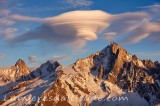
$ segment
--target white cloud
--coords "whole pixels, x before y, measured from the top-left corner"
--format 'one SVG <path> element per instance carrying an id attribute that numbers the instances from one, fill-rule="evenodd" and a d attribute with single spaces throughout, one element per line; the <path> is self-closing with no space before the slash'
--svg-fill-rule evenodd
<path id="1" fill-rule="evenodd" d="M 57 16 L 41 19 L 40 20 L 43 24 L 35 29 L 36 30 L 29 31 L 21 35 L 14 38 L 11 42 L 12 43 L 17 44 L 25 42 L 32 40 L 44 41 L 55 45 L 59 45 L 57 47 L 63 46 L 63 48 L 68 47 L 75 48 L 77 49 L 83 47 L 88 40 L 95 40 L 97 39 L 99 35 L 105 35 L 104 39 L 109 40 L 114 40 L 118 37 L 123 37 L 122 41 L 124 41 L 127 43 L 136 43 L 146 38 L 148 38 L 151 40 L 155 40 L 160 41 L 160 37 L 155 35 L 157 35 L 160 33 L 159 30 L 159 23 L 153 22 L 151 22 L 152 18 L 153 18 L 152 15 L 147 12 L 142 11 L 138 12 L 130 12 L 119 14 L 114 14 L 114 15 L 98 10 L 91 10 L 87 11 L 74 11 L 61 14 Z M 33 21 L 37 18 L 33 18 L 29 17 L 31 18 L 26 18 L 24 21 L 28 20 Z M 123 35 L 128 35 L 127 37 Z M 152 38 L 149 37 L 152 36 Z"/>
<path id="2" fill-rule="evenodd" d="M 74 12 L 70 12 L 62 14 L 61 15 L 49 18 L 43 19 L 43 24 L 34 31 L 23 34 L 15 38 L 12 42 L 17 43 L 24 42 L 30 40 L 40 40 L 48 42 L 55 44 L 62 45 L 67 45 L 71 47 L 75 47 L 78 48 L 83 47 L 86 41 L 89 40 L 93 40 L 97 39 L 97 33 L 100 33 L 103 29 L 108 27 L 109 26 L 108 22 L 110 19 L 111 15 L 102 11 L 72 11 Z"/>
<path id="3" fill-rule="evenodd" d="M 97 39 L 97 37 L 96 33 L 100 32 L 101 31 L 109 25 L 107 23 L 110 19 L 111 15 L 101 11 L 96 10 L 98 11 L 76 11 L 65 13 L 55 17 L 51 18 L 46 18 L 44 22 L 53 29 L 56 34 L 61 35 L 69 36 L 71 35 L 75 35 L 78 37 L 76 38 L 81 38 L 87 40 L 93 40 Z"/>
<path id="4" fill-rule="evenodd" d="M 36 62 L 37 61 L 37 57 L 35 56 L 29 56 L 28 58 L 29 62 Z"/>

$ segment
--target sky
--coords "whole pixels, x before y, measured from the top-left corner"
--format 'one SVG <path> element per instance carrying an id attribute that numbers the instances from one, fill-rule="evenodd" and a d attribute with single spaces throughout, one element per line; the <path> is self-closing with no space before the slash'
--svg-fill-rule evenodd
<path id="1" fill-rule="evenodd" d="M 66 65 L 72 64 L 74 62 L 78 59 L 86 57 L 93 53 L 102 49 L 107 46 L 110 42 L 114 41 L 120 45 L 132 54 L 136 54 L 140 59 L 150 59 L 154 61 L 160 61 L 160 0 L 123 0 L 119 1 L 115 0 L 0 0 L 0 67 L 8 67 L 14 65 L 18 59 L 23 59 L 30 68 L 34 68 L 47 61 L 48 60 L 59 61 L 61 64 Z"/>

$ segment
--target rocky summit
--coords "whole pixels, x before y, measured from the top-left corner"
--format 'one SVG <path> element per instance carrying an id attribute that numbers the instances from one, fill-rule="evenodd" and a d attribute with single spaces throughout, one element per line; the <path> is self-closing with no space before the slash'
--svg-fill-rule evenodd
<path id="1" fill-rule="evenodd" d="M 160 106 L 160 64 L 158 61 L 144 60 L 139 59 L 136 55 L 132 55 L 116 43 L 112 42 L 106 47 L 102 50 L 92 54 L 85 58 L 80 59 L 71 65 L 65 67 L 56 61 L 48 61 L 35 70 L 31 72 L 23 60 L 18 60 L 15 66 L 7 69 L 0 69 L 0 83 L 4 82 L 0 86 L 0 105 L 3 106 L 66 106 Z"/>
<path id="2" fill-rule="evenodd" d="M 4 83 L 10 82 L 18 80 L 21 76 L 25 76 L 29 74 L 30 74 L 30 70 L 27 66 L 23 60 L 19 59 L 14 66 L 12 66 L 9 68 L 4 69 L 0 69 L 0 80 L 1 84 Z"/>

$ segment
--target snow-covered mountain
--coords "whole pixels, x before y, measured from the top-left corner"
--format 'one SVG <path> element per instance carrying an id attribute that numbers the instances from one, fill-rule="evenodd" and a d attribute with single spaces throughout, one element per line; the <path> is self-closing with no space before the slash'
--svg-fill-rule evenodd
<path id="1" fill-rule="evenodd" d="M 16 63 L 15 66 L 11 66 L 10 68 L 4 69 L 0 69 L 0 86 L 7 83 L 18 80 L 21 76 L 25 76 L 29 74 L 30 74 L 30 69 L 28 68 L 23 60 L 19 59 Z"/>
<path id="2" fill-rule="evenodd" d="M 54 80 L 56 80 L 58 75 L 61 71 L 62 66 L 57 62 L 49 61 L 47 61 L 47 62 L 43 64 L 38 68 L 36 70 L 29 73 L 25 75 L 26 74 L 24 74 L 15 81 L 10 82 L 2 86 L 0 86 L 0 106 L 16 106 L 31 105 L 35 103 L 38 99 L 39 98 L 41 97 L 42 93 L 54 83 Z M 18 99 L 23 97 L 26 99 Z M 36 100 L 32 100 L 32 98 L 36 98 Z M 9 69 L 12 71 L 15 71 L 11 69 Z"/>
<path id="3" fill-rule="evenodd" d="M 150 60 L 140 60 L 136 55 L 132 55 L 116 43 L 112 42 L 111 44 L 106 47 L 102 50 L 92 54 L 89 57 L 77 60 L 74 64 L 64 67 L 57 62 L 49 61 L 43 64 L 37 69 L 31 72 L 26 68 L 27 66 L 23 64 L 23 66 L 17 66 L 21 69 L 26 69 L 24 70 L 18 70 L 22 72 L 17 77 L 10 77 L 17 80 L 12 80 L 6 84 L 0 85 L 0 106 L 37 106 L 151 106 L 160 105 L 160 64 L 158 61 L 154 62 Z M 7 78 L 9 74 L 5 75 L 4 77 L 2 73 L 1 77 Z M 16 76 L 17 74 L 13 75 Z"/>

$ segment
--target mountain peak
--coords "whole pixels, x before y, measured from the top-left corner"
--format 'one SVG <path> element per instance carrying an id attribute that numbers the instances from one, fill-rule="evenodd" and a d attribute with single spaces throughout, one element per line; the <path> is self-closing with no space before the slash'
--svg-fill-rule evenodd
<path id="1" fill-rule="evenodd" d="M 50 74 L 50 73 L 55 71 L 57 67 L 61 66 L 61 65 L 58 61 L 48 60 L 48 61 L 44 63 L 38 68 L 34 71 L 31 73 L 38 73 L 36 72 L 40 73 L 35 75 L 36 77 L 39 76 L 45 76 L 49 74 Z"/>
<path id="2" fill-rule="evenodd" d="M 20 77 L 25 76 L 29 74 L 30 72 L 29 68 L 27 66 L 23 60 L 19 59 L 16 63 L 15 66 L 11 66 L 10 68 L 2 69 L 0 71 L 0 75 L 1 79 L 4 79 L 1 81 L 5 82 L 10 81 L 15 81 L 20 79 L 18 78 L 22 78 Z"/>
<path id="3" fill-rule="evenodd" d="M 125 49 L 118 44 L 114 42 L 111 42 L 108 46 L 112 48 L 112 51 L 114 49 L 118 50 L 116 49 L 122 49 L 120 50 L 127 51 Z"/>
<path id="4" fill-rule="evenodd" d="M 51 60 L 49 60 L 45 63 L 48 64 L 61 64 L 57 61 Z"/>
<path id="5" fill-rule="evenodd" d="M 15 67 L 16 67 L 20 69 L 21 71 L 21 73 L 25 74 L 23 75 L 27 75 L 31 72 L 30 71 L 25 62 L 21 59 L 20 59 L 16 62 Z"/>
<path id="6" fill-rule="evenodd" d="M 118 44 L 114 42 L 110 42 L 109 46 L 110 45 L 118 45 Z"/>
<path id="7" fill-rule="evenodd" d="M 20 59 L 16 62 L 15 66 L 26 66 L 25 62 L 21 59 Z"/>
<path id="8" fill-rule="evenodd" d="M 47 62 L 41 65 L 41 69 L 42 68 L 47 66 L 48 67 L 57 67 L 61 65 L 58 61 L 48 60 Z"/>
<path id="9" fill-rule="evenodd" d="M 23 60 L 19 59 L 14 67 L 16 69 L 6 72 L 7 70 L 0 72 L 1 79 L 6 80 L 11 79 L 13 75 L 14 79 L 21 79 L 17 81 L 23 81 L 12 87 L 7 94 L 13 93 L 13 95 L 10 95 L 6 98 L 11 98 L 16 95 L 16 97 L 20 97 L 22 95 L 28 98 L 32 98 L 34 96 L 41 97 L 40 101 L 16 101 L 12 104 L 19 104 L 24 103 L 28 105 L 35 104 L 35 106 L 40 105 L 49 106 L 47 105 L 53 104 L 58 106 L 63 105 L 75 106 L 79 103 L 81 106 L 82 101 L 74 103 L 68 99 L 62 100 L 62 98 L 68 98 L 68 95 L 73 94 L 73 97 L 79 98 L 84 97 L 83 105 L 101 105 L 102 103 L 98 101 L 94 98 L 96 100 L 90 101 L 84 101 L 89 97 L 93 97 L 94 94 L 98 99 L 101 98 L 105 100 L 109 97 L 116 97 L 118 93 L 118 95 L 122 95 L 128 98 L 124 105 L 127 105 L 133 103 L 133 100 L 136 99 L 135 101 L 141 105 L 137 100 L 144 101 L 142 102 L 146 104 L 143 106 L 149 106 L 148 103 L 154 106 L 158 103 L 160 103 L 159 95 L 160 87 L 160 73 L 159 68 L 160 70 L 160 64 L 158 61 L 154 62 L 150 60 L 143 60 L 139 59 L 136 55 L 133 55 L 128 52 L 125 49 L 114 42 L 112 42 L 102 50 L 92 54 L 89 57 L 77 60 L 74 64 L 68 67 L 64 67 L 56 61 L 52 60 L 47 61 L 38 68 L 27 75 L 26 74 L 27 70 L 20 67 L 25 66 L 25 62 Z M 51 97 L 58 99 L 63 101 L 49 101 L 45 102 L 44 99 Z M 6 99 L 8 100 L 0 102 L 0 105 L 6 105 L 10 103 L 10 99 Z M 103 105 L 108 106 L 108 102 L 104 101 Z M 31 92 L 26 92 L 29 90 Z M 6 95 L 6 93 L 3 94 Z"/>

